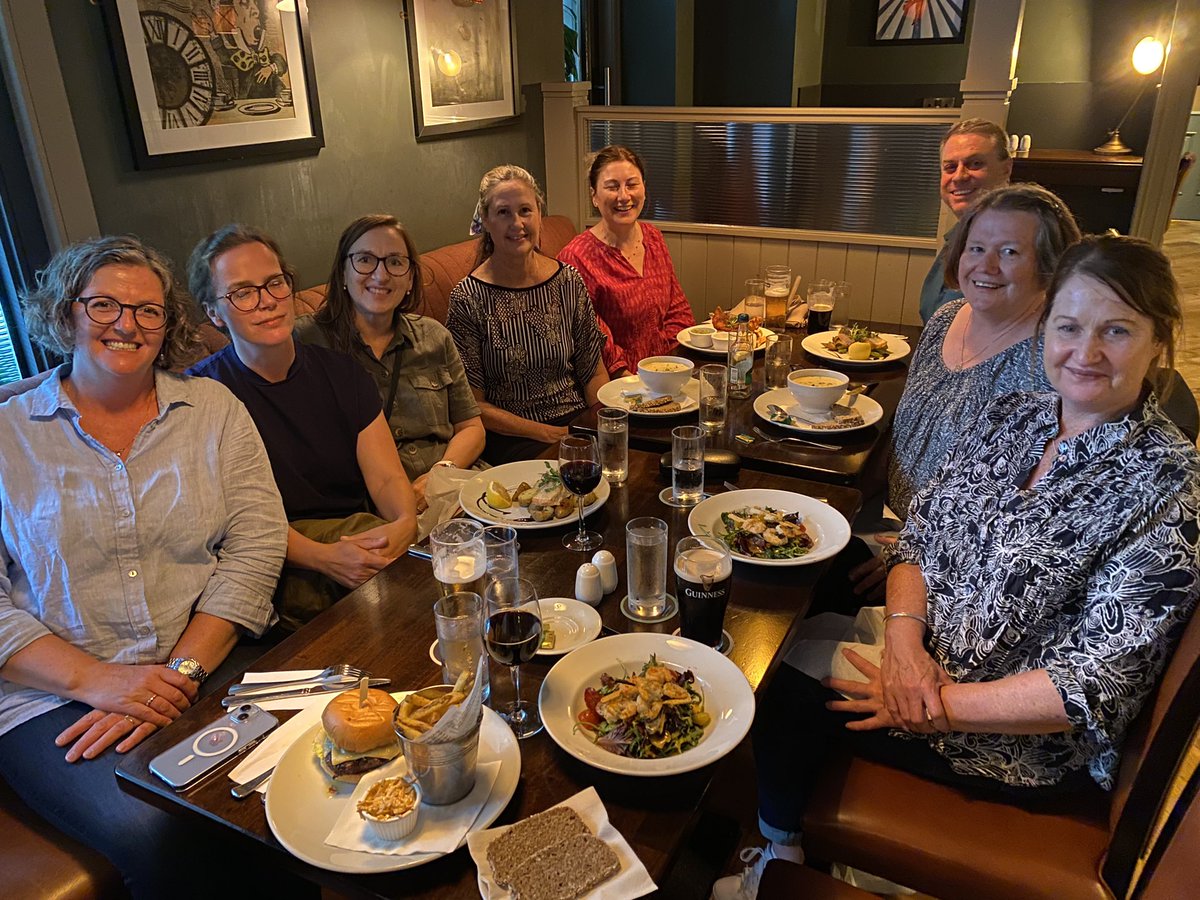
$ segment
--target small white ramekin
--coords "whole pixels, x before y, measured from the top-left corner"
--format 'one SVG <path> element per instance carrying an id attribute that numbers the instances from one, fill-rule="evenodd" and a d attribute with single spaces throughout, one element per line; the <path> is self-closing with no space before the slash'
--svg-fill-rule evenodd
<path id="1" fill-rule="evenodd" d="M 404 839 L 413 832 L 416 826 L 421 799 L 420 787 L 413 783 L 413 788 L 416 793 L 416 801 L 411 809 L 403 815 L 389 818 L 377 818 L 360 810 L 359 814 L 382 840 L 397 841 Z"/>

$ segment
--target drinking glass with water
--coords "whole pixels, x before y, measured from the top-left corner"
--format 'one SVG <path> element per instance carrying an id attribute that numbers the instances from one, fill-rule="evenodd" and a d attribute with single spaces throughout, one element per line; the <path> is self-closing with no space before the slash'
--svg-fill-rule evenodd
<path id="1" fill-rule="evenodd" d="M 711 364 L 701 367 L 699 374 L 699 423 L 711 432 L 721 429 L 725 424 L 727 412 L 727 376 L 726 367 L 718 364 Z"/>
<path id="2" fill-rule="evenodd" d="M 766 389 L 786 388 L 788 375 L 791 370 L 792 336 L 784 334 L 775 334 L 767 338 L 764 362 L 765 383 Z"/>
<path id="3" fill-rule="evenodd" d="M 705 429 L 699 426 L 678 426 L 672 430 L 672 487 L 660 492 L 660 499 L 668 505 L 676 507 L 688 507 L 696 505 L 703 499 Z"/>
<path id="4" fill-rule="evenodd" d="M 624 483 L 628 474 L 628 411 L 622 409 L 606 408 L 597 412 L 597 431 L 602 471 L 603 476 L 609 483 L 617 485 Z"/>
<path id="5" fill-rule="evenodd" d="M 484 655 L 483 629 L 484 623 L 484 604 L 479 594 L 466 592 L 454 592 L 440 598 L 434 603 L 435 627 L 437 638 L 438 654 L 442 662 L 442 676 L 444 684 L 455 684 L 461 672 L 476 673 L 478 660 Z M 489 695 L 488 668 L 485 664 L 482 668 L 484 682 L 483 695 L 485 701 Z"/>
<path id="6" fill-rule="evenodd" d="M 626 526 L 626 551 L 628 594 L 621 604 L 622 613 L 635 621 L 649 623 L 663 621 L 674 616 L 678 608 L 675 599 L 667 591 L 668 526 L 664 520 L 652 517 L 641 517 L 630 520 Z"/>

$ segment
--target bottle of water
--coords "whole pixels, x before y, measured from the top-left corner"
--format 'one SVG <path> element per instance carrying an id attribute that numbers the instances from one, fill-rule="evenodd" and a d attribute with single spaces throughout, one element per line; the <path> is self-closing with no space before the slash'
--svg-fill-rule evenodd
<path id="1" fill-rule="evenodd" d="M 754 351 L 754 335 L 749 329 L 749 317 L 744 313 L 738 316 L 735 336 L 729 343 L 727 358 L 728 376 L 728 392 L 731 397 L 748 398 L 751 392 Z"/>

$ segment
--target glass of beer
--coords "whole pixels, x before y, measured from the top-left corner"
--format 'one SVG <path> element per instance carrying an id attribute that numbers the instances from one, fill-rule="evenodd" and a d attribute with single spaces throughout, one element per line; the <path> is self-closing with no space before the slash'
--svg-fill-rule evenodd
<path id="1" fill-rule="evenodd" d="M 435 526 L 430 535 L 430 548 L 433 570 L 442 597 L 458 592 L 482 593 L 486 581 L 487 559 L 482 526 L 473 520 L 457 517 Z"/>
<path id="2" fill-rule="evenodd" d="M 826 332 L 830 330 L 833 310 L 835 305 L 835 282 L 820 280 L 810 282 L 807 288 L 808 316 L 807 333 L 812 335 Z"/>
<path id="3" fill-rule="evenodd" d="M 732 557 L 729 549 L 720 539 L 704 536 L 689 536 L 680 540 L 677 545 L 674 562 L 681 628 L 681 635 L 721 650 L 723 623 L 732 585 Z"/>

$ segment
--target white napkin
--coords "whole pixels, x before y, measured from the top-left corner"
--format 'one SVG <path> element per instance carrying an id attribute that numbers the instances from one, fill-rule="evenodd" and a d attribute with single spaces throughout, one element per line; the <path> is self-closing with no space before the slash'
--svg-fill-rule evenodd
<path id="1" fill-rule="evenodd" d="M 357 812 L 357 805 L 371 785 L 382 778 L 406 775 L 408 769 L 406 760 L 400 759 L 363 777 L 324 842 L 328 845 L 346 849 L 394 856 L 421 853 L 449 853 L 454 851 L 475 822 L 487 801 L 502 765 L 501 761 L 479 764 L 476 769 L 476 783 L 471 792 L 457 803 L 441 806 L 421 804 L 415 831 L 402 841 L 386 841 L 379 838 Z"/>
<path id="2" fill-rule="evenodd" d="M 229 774 L 230 779 L 236 783 L 248 781 L 276 765 L 284 752 L 305 731 L 320 722 L 322 712 L 330 697 L 325 696 L 322 703 L 312 703 L 273 731 L 237 766 Z M 269 779 L 256 789 L 263 793 L 266 789 Z"/>
<path id="3" fill-rule="evenodd" d="M 795 640 L 785 657 L 787 663 L 815 679 L 820 680 L 827 678 L 866 683 L 866 677 L 845 657 L 843 650 L 849 648 L 877 666 L 881 664 L 884 647 L 884 607 L 862 607 L 855 618 L 833 613 L 824 613 L 805 620 L 800 626 Z"/>
<path id="4" fill-rule="evenodd" d="M 621 871 L 583 896 L 586 900 L 630 900 L 650 893 L 657 889 L 645 867 L 621 834 L 609 823 L 607 812 L 594 787 L 589 787 L 557 805 L 573 808 L 597 837 L 605 841 L 616 854 L 621 864 Z M 487 846 L 508 830 L 511 825 L 470 833 L 467 838 L 469 851 L 477 866 L 480 895 L 485 900 L 509 900 L 513 894 L 492 882 L 491 867 L 487 860 Z"/>

